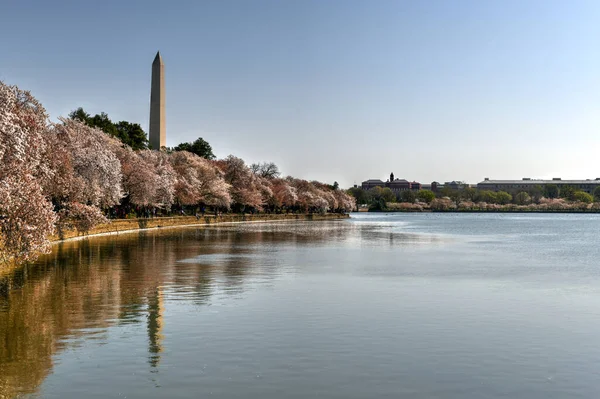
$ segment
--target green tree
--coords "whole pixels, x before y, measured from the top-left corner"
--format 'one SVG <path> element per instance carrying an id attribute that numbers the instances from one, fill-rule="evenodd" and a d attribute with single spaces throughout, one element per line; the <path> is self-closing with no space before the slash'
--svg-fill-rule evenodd
<path id="1" fill-rule="evenodd" d="M 488 190 L 483 190 L 481 191 L 480 191 L 477 197 L 477 200 L 480 201 L 488 203 L 496 203 L 497 201 L 497 196 L 495 192 Z"/>
<path id="2" fill-rule="evenodd" d="M 547 198 L 558 198 L 559 194 L 559 190 L 557 186 L 553 184 L 549 184 L 544 186 L 544 196 Z"/>
<path id="3" fill-rule="evenodd" d="M 106 133 L 114 137 L 118 137 L 118 132 L 115 125 L 112 122 L 106 113 L 102 112 L 99 114 L 97 114 L 92 117 L 88 119 L 87 124 L 92 127 L 95 127 L 100 129 Z"/>
<path id="4" fill-rule="evenodd" d="M 387 207 L 386 202 L 390 202 L 384 199 L 384 188 L 377 186 L 370 189 L 368 193 L 371 199 L 370 202 L 369 210 L 374 210 L 376 211 L 381 210 L 385 210 Z M 388 187 L 387 189 L 391 194 L 391 189 L 390 191 Z"/>
<path id="5" fill-rule="evenodd" d="M 363 204 L 367 204 L 371 201 L 371 197 L 368 191 L 364 190 L 360 187 L 353 187 L 346 191 L 356 199 L 357 204 L 361 205 Z"/>
<path id="6" fill-rule="evenodd" d="M 429 203 L 435 199 L 435 195 L 432 191 L 428 190 L 420 190 L 419 192 L 418 190 L 417 197 L 418 199 L 424 202 Z"/>
<path id="7" fill-rule="evenodd" d="M 381 198 L 382 196 L 382 194 L 383 188 L 379 186 L 374 186 L 376 187 L 371 188 L 368 192 L 372 200 L 376 200 Z"/>
<path id="8" fill-rule="evenodd" d="M 460 194 L 461 198 L 466 199 L 464 200 L 474 201 L 477 196 L 477 192 L 478 191 L 473 188 L 469 187 L 465 187 L 464 189 L 460 191 Z"/>
<path id="9" fill-rule="evenodd" d="M 456 191 L 451 189 L 450 187 L 444 187 L 440 190 L 439 191 L 440 197 L 449 197 L 451 198 L 456 196 Z"/>
<path id="10" fill-rule="evenodd" d="M 78 120 L 87 124 L 89 119 L 91 118 L 89 114 L 88 113 L 84 111 L 82 107 L 80 107 L 73 111 L 69 114 L 69 118 L 74 120 Z"/>
<path id="11" fill-rule="evenodd" d="M 539 185 L 535 185 L 528 190 L 528 194 L 529 194 L 532 200 L 532 201 L 537 202 L 543 197 L 544 193 L 544 192 L 543 188 Z"/>
<path id="12" fill-rule="evenodd" d="M 381 196 L 383 198 L 385 202 L 394 202 L 396 201 L 396 197 L 395 195 L 390 188 L 386 187 L 382 189 Z"/>
<path id="13" fill-rule="evenodd" d="M 575 188 L 572 187 L 572 186 L 566 185 L 562 187 L 561 186 L 559 194 L 561 198 L 566 198 L 564 199 L 572 200 L 574 199 L 574 195 L 576 192 Z"/>
<path id="14" fill-rule="evenodd" d="M 134 123 L 130 123 L 126 121 L 120 121 L 115 125 L 117 132 L 117 137 L 124 143 L 130 146 L 134 150 L 142 150 L 148 148 L 148 139 L 146 134 L 143 130 L 139 124 Z"/>
<path id="15" fill-rule="evenodd" d="M 339 183 L 336 181 L 334 181 L 333 187 L 332 185 L 333 190 L 338 190 L 339 188 Z"/>
<path id="16" fill-rule="evenodd" d="M 198 138 L 192 143 L 182 143 L 177 146 L 172 150 L 177 151 L 187 151 L 195 154 L 203 158 L 211 160 L 216 158 L 209 143 L 202 138 Z"/>
<path id="17" fill-rule="evenodd" d="M 600 186 L 596 188 L 595 188 L 593 192 L 594 199 L 596 202 L 600 202 Z"/>
<path id="18" fill-rule="evenodd" d="M 504 191 L 498 191 L 496 194 L 496 202 L 499 204 L 504 205 L 510 203 L 512 199 L 512 196 L 508 193 Z"/>
<path id="19" fill-rule="evenodd" d="M 128 145 L 135 150 L 139 150 L 148 148 L 148 141 L 147 136 L 139 124 L 125 121 L 121 121 L 115 124 L 110 119 L 105 112 L 91 116 L 80 107 L 68 114 L 70 118 L 76 120 L 80 120 L 89 126 L 98 128 L 108 134 L 121 140 L 123 143 Z"/>
<path id="20" fill-rule="evenodd" d="M 401 202 L 414 203 L 416 200 L 416 194 L 414 191 L 410 190 L 404 190 L 406 191 L 401 191 L 398 196 L 399 201 Z"/>
<path id="21" fill-rule="evenodd" d="M 578 191 L 573 194 L 573 200 L 589 204 L 590 203 L 592 203 L 594 199 L 593 196 L 583 191 Z"/>
<path id="22" fill-rule="evenodd" d="M 526 192 L 519 192 L 514 198 L 516 203 L 520 205 L 524 205 L 530 203 L 531 199 L 530 195 Z"/>
<path id="23" fill-rule="evenodd" d="M 383 198 L 379 197 L 378 199 L 373 199 L 369 208 L 370 211 L 381 211 L 387 209 L 387 207 L 386 203 Z"/>

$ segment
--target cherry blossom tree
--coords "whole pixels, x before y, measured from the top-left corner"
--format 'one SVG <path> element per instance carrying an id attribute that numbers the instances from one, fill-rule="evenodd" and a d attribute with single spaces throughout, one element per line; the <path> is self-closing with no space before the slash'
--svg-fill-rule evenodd
<path id="1" fill-rule="evenodd" d="M 112 139 L 110 142 L 112 150 L 119 160 L 121 165 L 122 181 L 125 197 L 125 203 L 129 203 L 140 206 L 150 206 L 154 205 L 157 188 L 156 187 L 158 178 L 153 169 L 153 165 L 149 162 L 148 157 L 143 157 L 137 152 L 133 151 L 130 147 L 125 145 L 118 140 Z"/>
<path id="2" fill-rule="evenodd" d="M 333 190 L 333 193 L 336 198 L 338 205 L 338 210 L 345 212 L 350 212 L 356 209 L 356 200 L 353 196 L 342 190 Z"/>
<path id="3" fill-rule="evenodd" d="M 229 193 L 230 185 L 225 182 L 222 171 L 209 161 L 196 155 L 186 151 L 179 151 L 171 154 L 169 160 L 177 175 L 177 179 L 175 185 L 175 198 L 180 204 L 187 205 L 194 205 L 201 203 L 208 205 L 229 208 L 231 201 L 231 197 Z"/>
<path id="4" fill-rule="evenodd" d="M 269 204 L 275 208 L 285 207 L 289 208 L 293 207 L 298 199 L 298 196 L 296 188 L 291 186 L 287 180 L 277 178 L 272 180 L 272 192 L 273 194 L 270 200 Z"/>
<path id="5" fill-rule="evenodd" d="M 77 202 L 101 208 L 106 208 L 118 204 L 123 195 L 122 184 L 121 163 L 109 146 L 109 137 L 99 129 L 90 127 L 77 120 L 60 118 L 62 123 L 54 124 L 48 134 L 48 143 L 50 143 L 50 153 L 58 156 L 52 164 L 55 165 L 60 164 L 59 172 L 63 186 L 55 187 L 58 192 L 52 192 L 70 202 Z"/>
<path id="6" fill-rule="evenodd" d="M 150 199 L 149 205 L 161 208 L 170 209 L 174 201 L 175 187 L 177 179 L 177 174 L 169 162 L 169 157 L 167 153 L 162 151 L 143 150 L 138 153 L 139 157 L 147 164 L 149 169 L 153 172 L 154 176 L 151 184 L 148 188 L 148 195 Z"/>
<path id="7" fill-rule="evenodd" d="M 10 176 L 4 176 L 0 181 L 0 260 L 6 262 L 11 260 L 18 262 L 32 260 L 40 253 L 47 253 L 50 249 L 49 236 L 54 233 L 56 217 L 51 203 L 45 196 L 37 179 L 30 174 L 22 174 L 18 173 Z"/>
<path id="8" fill-rule="evenodd" d="M 232 202 L 238 205 L 242 210 L 246 207 L 250 207 L 260 211 L 266 201 L 263 197 L 261 190 L 264 192 L 264 188 L 256 175 L 250 169 L 243 160 L 230 154 L 228 157 L 223 160 L 216 161 L 216 165 L 223 171 L 225 181 L 231 185 L 230 193 L 231 193 Z"/>
<path id="9" fill-rule="evenodd" d="M 326 191 L 321 189 L 314 184 L 305 180 L 288 177 L 287 180 L 296 190 L 298 197 L 296 204 L 303 212 L 325 212 L 330 209 L 330 202 L 327 200 L 335 200 L 332 195 L 330 199 Z"/>
<path id="10" fill-rule="evenodd" d="M 49 251 L 50 245 L 48 238 L 54 231 L 55 216 L 52 210 L 52 205 L 48 198 L 44 195 L 40 181 L 52 174 L 44 160 L 46 149 L 44 134 L 47 127 L 47 116 L 44 108 L 30 93 L 0 82 L 0 255 L 4 261 L 19 261 L 33 259 L 37 253 Z"/>
<path id="11" fill-rule="evenodd" d="M 60 229 L 69 228 L 74 228 L 81 232 L 87 232 L 96 225 L 103 223 L 107 223 L 108 219 L 103 215 L 99 208 L 78 203 L 71 203 L 59 211 Z"/>
<path id="12" fill-rule="evenodd" d="M 327 206 L 321 208 L 325 211 L 330 210 L 336 210 L 338 207 L 338 202 L 336 197 L 331 189 L 325 184 L 318 182 L 314 181 L 310 184 L 313 186 L 313 189 L 318 196 L 323 199 L 327 202 Z"/>
<path id="13" fill-rule="evenodd" d="M 83 233 L 97 224 L 108 222 L 102 211 L 117 205 L 127 208 L 129 204 L 169 209 L 175 201 L 182 205 L 204 204 L 228 209 L 231 205 L 243 212 L 246 208 L 261 211 L 265 206 L 273 210 L 293 207 L 312 212 L 349 211 L 356 207 L 354 198 L 343 191 L 322 183 L 291 178 L 281 179 L 279 170 L 274 163 L 255 164 L 248 168 L 243 160 L 232 155 L 215 162 L 182 150 L 172 154 L 161 151 L 142 150 L 136 151 L 116 138 L 75 118 L 67 119 L 59 118 L 59 123 L 49 124 L 45 109 L 30 93 L 0 82 L 0 257 L 12 260 L 28 260 L 49 249 L 48 237 L 54 232 L 56 223 L 62 228 L 75 228 Z M 556 204 L 541 204 L 547 207 L 557 207 Z"/>
<path id="14" fill-rule="evenodd" d="M 436 199 L 435 199 L 431 202 L 430 207 L 432 210 L 443 211 L 453 210 L 456 209 L 456 205 L 452 200 L 445 198 L 438 198 Z"/>
<path id="15" fill-rule="evenodd" d="M 264 178 L 273 179 L 278 178 L 281 174 L 277 165 L 273 162 L 264 162 L 260 163 L 254 163 L 250 165 L 250 168 L 253 173 L 259 176 Z"/>

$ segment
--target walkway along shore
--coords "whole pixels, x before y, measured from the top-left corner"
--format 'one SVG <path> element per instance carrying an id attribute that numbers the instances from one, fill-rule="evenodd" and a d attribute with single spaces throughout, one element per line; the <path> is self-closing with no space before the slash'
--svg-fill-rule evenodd
<path id="1" fill-rule="evenodd" d="M 80 239 L 93 236 L 131 233 L 150 229 L 163 228 L 170 228 L 194 226 L 223 225 L 227 224 L 246 223 L 268 222 L 273 221 L 310 221 L 343 219 L 351 217 L 347 214 L 335 213 L 316 214 L 291 214 L 227 214 L 218 216 L 210 215 L 201 216 L 197 217 L 193 216 L 184 216 L 126 219 L 113 219 L 109 223 L 99 225 L 86 232 L 80 232 L 73 229 L 58 231 L 56 235 L 50 237 L 51 241 L 55 242 L 59 242 L 67 240 Z"/>

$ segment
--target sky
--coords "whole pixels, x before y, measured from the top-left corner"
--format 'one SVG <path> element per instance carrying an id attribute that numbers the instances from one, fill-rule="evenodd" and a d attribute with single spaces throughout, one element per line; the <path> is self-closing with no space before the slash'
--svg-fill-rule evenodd
<path id="1" fill-rule="evenodd" d="M 274 161 L 286 175 L 349 186 L 371 178 L 386 179 L 392 171 L 396 177 L 423 182 L 460 180 L 475 183 L 485 179 L 553 178 L 600 178 L 600 1 L 447 0 L 407 1 L 397 0 L 177 1 L 150 0 L 58 1 L 2 0 L 0 23 L 0 80 L 30 91 L 43 103 L 53 121 L 80 106 L 90 113 L 106 112 L 112 120 L 128 120 L 148 129 L 151 64 L 158 49 L 165 62 L 167 146 L 204 137 L 219 158 L 234 154 L 249 162 Z"/>

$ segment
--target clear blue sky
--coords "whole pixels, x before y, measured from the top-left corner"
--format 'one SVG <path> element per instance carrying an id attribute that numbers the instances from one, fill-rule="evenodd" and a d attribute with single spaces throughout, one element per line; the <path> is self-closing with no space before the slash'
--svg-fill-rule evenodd
<path id="1" fill-rule="evenodd" d="M 41 100 L 54 120 L 81 105 L 90 113 L 107 112 L 112 119 L 138 122 L 147 130 L 151 63 L 158 49 L 165 60 L 167 92 L 167 145 L 172 146 L 201 136 L 210 142 L 219 158 L 232 153 L 250 162 L 274 160 L 286 174 L 331 182 L 337 179 L 343 187 L 371 178 L 386 178 L 392 170 L 397 177 L 425 182 L 455 180 L 477 182 L 485 178 L 551 177 L 574 178 L 600 178 L 600 1 L 376 1 L 327 0 L 267 1 L 50 1 L 4 0 L 0 12 L 0 79 L 30 90 Z"/>

